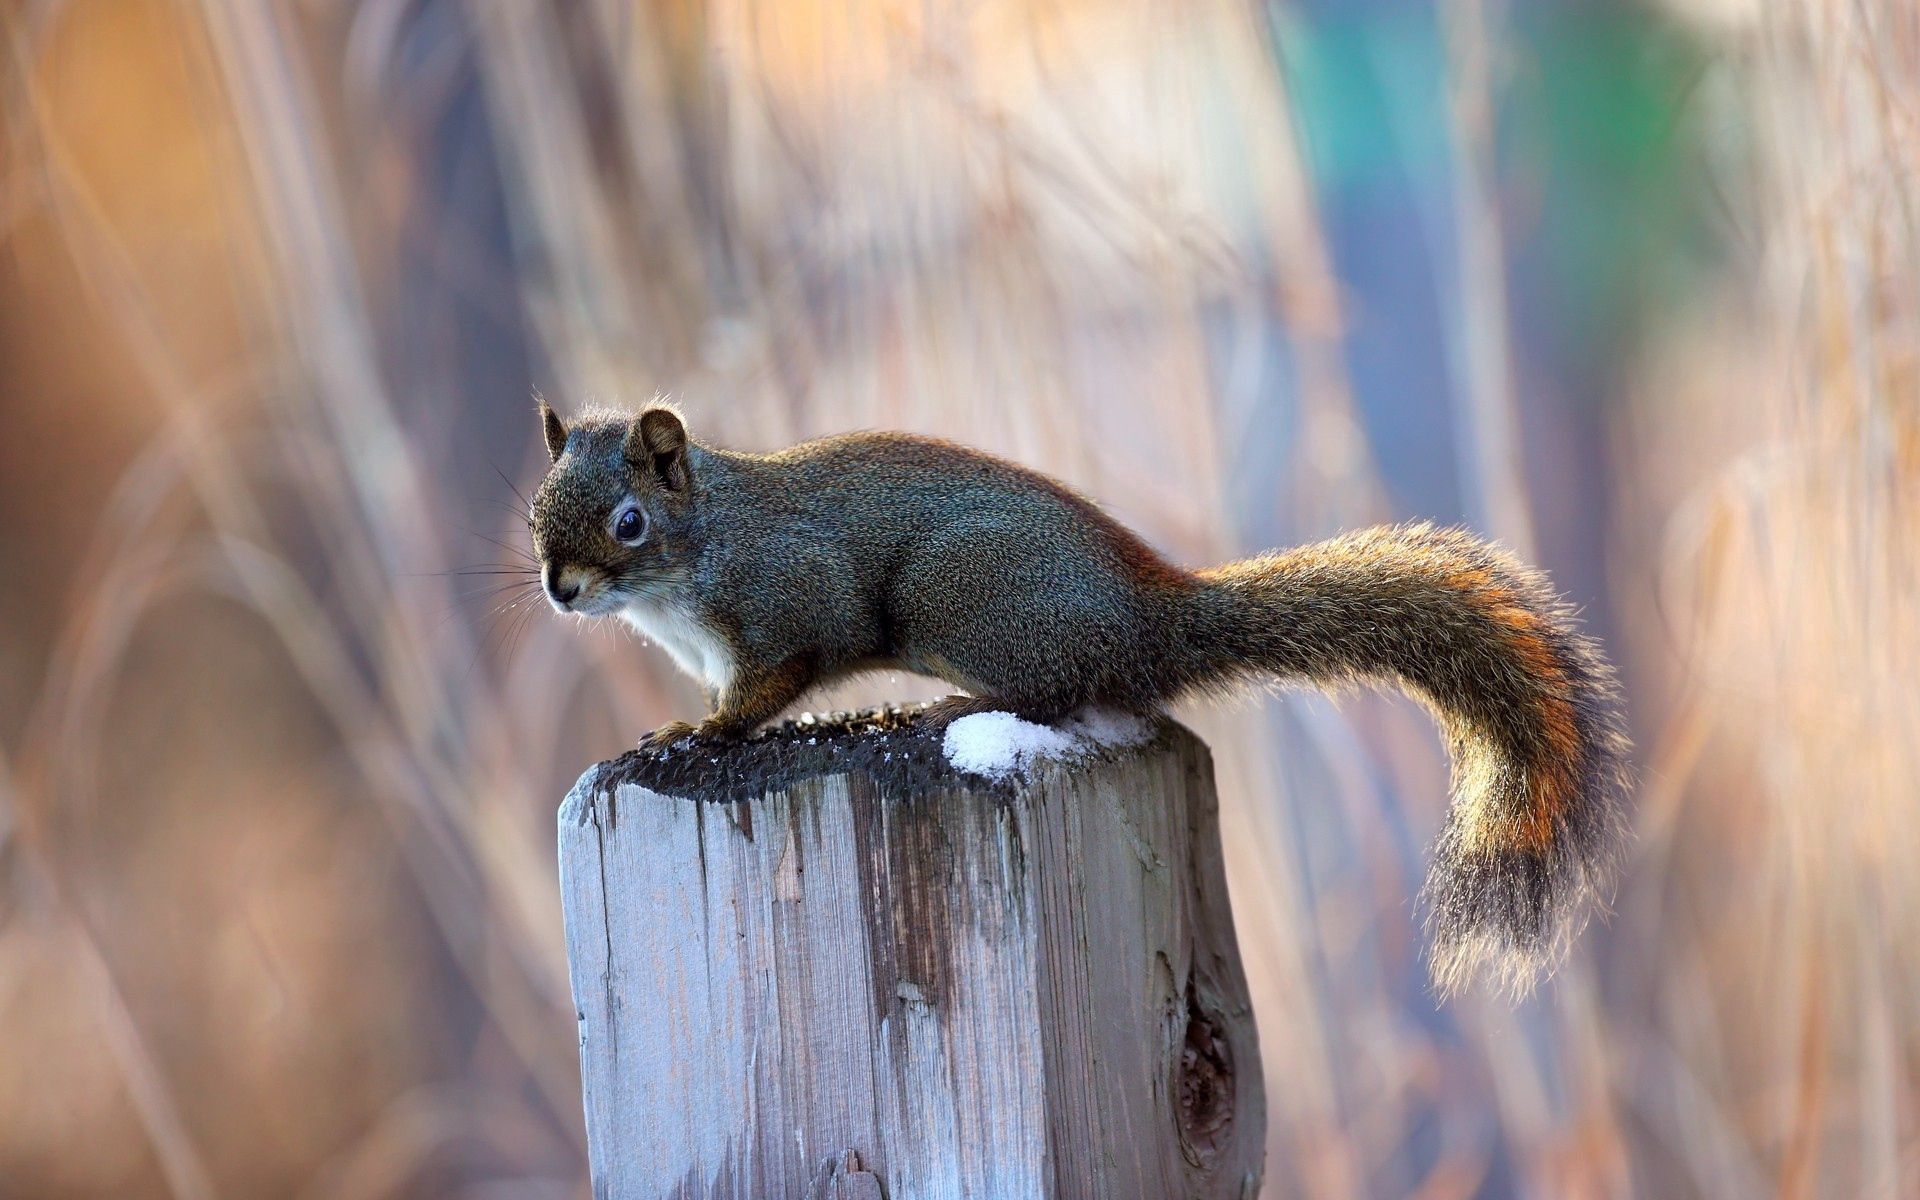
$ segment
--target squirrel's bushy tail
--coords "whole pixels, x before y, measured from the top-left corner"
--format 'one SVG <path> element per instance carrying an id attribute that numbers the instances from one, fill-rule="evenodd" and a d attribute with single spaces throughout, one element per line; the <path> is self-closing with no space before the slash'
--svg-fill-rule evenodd
<path id="1" fill-rule="evenodd" d="M 1422 897 L 1432 941 L 1432 971 L 1442 992 L 1453 992 L 1477 974 L 1522 993 L 1557 964 L 1595 905 L 1603 902 L 1623 828 L 1627 744 L 1613 672 L 1543 576 L 1493 546 L 1462 532 L 1414 525 L 1382 527 L 1201 572 L 1192 646 L 1207 647 L 1210 661 L 1192 664 L 1191 679 L 1202 687 L 1256 674 L 1332 687 L 1351 682 L 1393 682 L 1424 701 L 1443 724 L 1453 763 L 1452 803 Z"/>

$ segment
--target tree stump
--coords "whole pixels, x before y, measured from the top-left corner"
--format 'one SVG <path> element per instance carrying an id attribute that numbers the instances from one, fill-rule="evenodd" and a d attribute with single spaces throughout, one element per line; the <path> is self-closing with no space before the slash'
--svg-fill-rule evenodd
<path id="1" fill-rule="evenodd" d="M 1113 1200 L 1253 1197 L 1264 1152 L 1265 1108 L 1256 1037 L 1223 878 L 1210 753 L 1174 722 L 1141 723 L 1133 746 L 1084 740 L 1066 758 L 1029 760 L 996 779 L 962 772 L 947 761 L 943 738 L 897 710 L 790 722 L 736 747 L 628 754 L 587 771 L 560 809 L 560 868 L 595 1197 L 754 1200 L 1091 1197 Z"/>

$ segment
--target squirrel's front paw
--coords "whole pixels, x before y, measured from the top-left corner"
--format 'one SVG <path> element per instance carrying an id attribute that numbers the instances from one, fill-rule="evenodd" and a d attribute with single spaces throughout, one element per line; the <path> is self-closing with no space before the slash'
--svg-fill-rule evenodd
<path id="1" fill-rule="evenodd" d="M 646 752 L 663 752 L 682 742 L 695 738 L 700 734 L 699 728 L 685 721 L 672 721 L 643 735 L 638 744 L 639 749 Z"/>
<path id="2" fill-rule="evenodd" d="M 719 716 L 711 716 L 696 725 L 681 721 L 671 722 L 643 736 L 638 744 L 641 751 L 660 753 L 677 747 L 694 744 L 722 744 L 737 741 L 741 735 L 741 726 L 735 721 Z"/>

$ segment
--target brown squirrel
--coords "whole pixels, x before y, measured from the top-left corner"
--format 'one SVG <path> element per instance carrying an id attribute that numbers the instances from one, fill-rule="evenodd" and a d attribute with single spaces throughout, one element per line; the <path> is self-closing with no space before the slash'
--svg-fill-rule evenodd
<path id="1" fill-rule="evenodd" d="M 1422 897 L 1434 943 L 1432 971 L 1445 992 L 1481 971 L 1519 992 L 1555 965 L 1605 888 L 1621 834 L 1628 747 L 1613 672 L 1543 576 L 1470 534 L 1423 525 L 1381 527 L 1198 572 L 1174 566 L 1090 501 L 1045 476 L 954 443 L 894 433 L 858 433 L 813 440 L 767 456 L 696 444 L 672 409 L 586 414 L 569 427 L 542 401 L 539 411 L 552 468 L 532 498 L 531 526 L 546 596 L 560 612 L 624 617 L 711 689 L 715 710 L 696 726 L 677 722 L 650 733 L 642 746 L 741 739 L 815 686 L 874 668 L 901 668 L 939 678 L 971 693 L 934 703 L 920 719 L 939 725 L 971 713 L 1002 710 L 1045 724 L 1094 703 L 1146 714 L 1187 693 L 1222 691 L 1247 680 L 1394 683 L 1424 702 L 1444 728 L 1454 766 L 1453 802 Z"/>

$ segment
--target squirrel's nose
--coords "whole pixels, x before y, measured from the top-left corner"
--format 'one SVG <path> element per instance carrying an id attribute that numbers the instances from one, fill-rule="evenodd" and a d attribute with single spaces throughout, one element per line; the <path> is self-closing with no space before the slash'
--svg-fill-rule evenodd
<path id="1" fill-rule="evenodd" d="M 558 573 L 550 564 L 542 569 L 542 582 L 547 595 L 554 604 L 562 606 L 568 605 L 580 594 L 581 586 L 577 580 L 562 583 Z"/>

